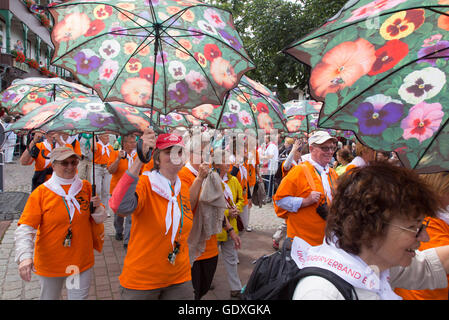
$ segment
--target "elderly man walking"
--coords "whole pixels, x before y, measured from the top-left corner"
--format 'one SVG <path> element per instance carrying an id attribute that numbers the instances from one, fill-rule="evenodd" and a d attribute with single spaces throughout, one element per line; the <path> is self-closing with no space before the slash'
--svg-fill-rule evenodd
<path id="1" fill-rule="evenodd" d="M 296 236 L 300 237 L 311 245 L 320 245 L 323 241 L 328 206 L 332 200 L 332 191 L 335 185 L 338 176 L 334 170 L 328 166 L 336 149 L 337 139 L 332 137 L 325 131 L 316 131 L 308 140 L 310 152 L 310 158 L 306 161 L 290 170 L 284 178 L 278 188 L 276 193 L 273 198 L 275 211 L 279 217 L 286 219 L 287 225 L 287 237 L 292 238 Z"/>

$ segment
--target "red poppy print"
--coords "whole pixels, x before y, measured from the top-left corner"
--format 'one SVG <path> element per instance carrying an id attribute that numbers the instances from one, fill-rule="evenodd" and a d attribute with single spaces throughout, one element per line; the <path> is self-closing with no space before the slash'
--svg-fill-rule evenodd
<path id="1" fill-rule="evenodd" d="M 153 79 L 155 84 L 157 83 L 159 78 L 159 74 L 157 73 L 158 72 L 154 73 L 154 68 L 150 67 L 145 67 L 139 71 L 139 74 L 140 78 L 144 78 L 145 79 L 152 83 L 153 83 Z"/>
<path id="2" fill-rule="evenodd" d="M 267 105 L 261 102 L 259 102 L 256 107 L 258 112 L 263 113 L 269 113 L 269 109 L 268 109 Z"/>
<path id="3" fill-rule="evenodd" d="M 85 34 L 86 37 L 91 37 L 96 35 L 100 33 L 105 27 L 105 23 L 101 20 L 97 19 L 90 22 L 89 28 Z"/>
<path id="4" fill-rule="evenodd" d="M 213 44 L 206 44 L 204 47 L 204 54 L 205 58 L 209 61 L 212 61 L 217 58 L 222 56 L 222 54 L 217 45 Z"/>
<path id="5" fill-rule="evenodd" d="M 367 75 L 372 76 L 388 71 L 397 65 L 401 60 L 407 56 L 409 52 L 409 48 L 407 44 L 399 40 L 392 40 L 387 42 L 384 46 L 380 48 L 375 52 L 376 60 L 373 65 L 370 72 Z"/>

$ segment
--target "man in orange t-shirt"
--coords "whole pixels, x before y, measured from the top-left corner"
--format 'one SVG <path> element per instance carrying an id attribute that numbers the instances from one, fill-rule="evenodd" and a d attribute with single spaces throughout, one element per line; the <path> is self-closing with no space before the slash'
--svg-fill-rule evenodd
<path id="1" fill-rule="evenodd" d="M 174 148 L 183 147 L 182 138 L 173 134 L 160 134 L 156 141 L 153 129 L 145 129 L 144 133 L 141 138 L 143 142 L 142 150 L 145 155 L 150 148 L 156 147 L 153 154 L 154 167 L 152 172 L 145 171 L 139 178 L 139 173 L 143 165 L 140 159 L 136 159 L 131 167 L 122 177 L 114 190 L 109 204 L 113 212 L 125 215 L 133 215 L 132 231 L 121 275 L 119 277 L 121 288 L 121 297 L 125 300 L 173 300 L 178 299 L 191 300 L 193 296 L 189 255 L 187 240 L 192 227 L 193 215 L 190 206 L 190 196 L 188 186 L 181 181 L 177 174 L 183 166 L 182 161 L 173 161 L 171 154 Z M 179 156 L 179 152 L 173 151 Z"/>
<path id="2" fill-rule="evenodd" d="M 313 246 L 322 244 L 324 237 L 324 232 L 326 221 L 326 210 L 324 204 L 330 205 L 332 198 L 332 189 L 338 177 L 336 173 L 329 165 L 336 148 L 336 138 L 331 137 L 326 131 L 316 131 L 309 139 L 309 144 L 311 159 L 291 169 L 279 186 L 274 198 L 273 196 L 275 210 L 278 216 L 287 220 L 287 237 L 293 238 L 296 236 L 301 238 Z"/>
<path id="3" fill-rule="evenodd" d="M 75 139 L 72 144 L 66 144 L 60 133 L 56 132 L 48 133 L 44 135 L 37 131 L 34 135 L 33 139 L 22 154 L 20 158 L 21 165 L 31 165 L 34 161 L 35 165 L 35 169 L 32 180 L 31 192 L 41 184 L 50 179 L 53 171 L 49 157 L 51 150 L 56 147 L 66 146 L 72 148 L 81 158 L 81 151 L 79 142 Z"/>
<path id="4" fill-rule="evenodd" d="M 118 151 L 112 152 L 108 160 L 107 169 L 111 176 L 109 191 L 110 195 L 112 195 L 114 189 L 118 182 L 126 171 L 130 168 L 137 157 L 136 146 L 136 136 L 133 134 L 122 137 L 122 149 Z M 126 249 L 129 241 L 132 221 L 131 216 L 123 217 L 119 215 L 114 216 L 115 239 L 119 241 L 123 240 L 124 249 Z"/>

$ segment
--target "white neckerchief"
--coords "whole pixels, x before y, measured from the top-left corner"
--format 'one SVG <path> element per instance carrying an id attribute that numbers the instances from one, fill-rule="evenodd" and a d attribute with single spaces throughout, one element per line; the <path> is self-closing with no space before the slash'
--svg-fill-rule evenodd
<path id="1" fill-rule="evenodd" d="M 389 283 L 390 273 L 388 269 L 378 274 L 359 257 L 348 253 L 341 249 L 336 247 L 334 243 L 328 244 L 324 241 L 322 245 L 318 246 L 311 246 L 301 238 L 295 237 L 292 244 L 291 256 L 300 269 L 307 267 L 319 267 L 330 271 L 336 274 L 356 288 L 367 290 L 376 293 L 383 300 L 401 300 L 402 298 L 395 294 Z"/>
<path id="2" fill-rule="evenodd" d="M 364 159 L 359 156 L 356 156 L 351 162 L 349 165 L 355 165 L 357 167 L 363 167 L 367 165 L 367 164 Z"/>
<path id="3" fill-rule="evenodd" d="M 81 213 L 80 209 L 80 205 L 75 197 L 81 190 L 83 186 L 83 182 L 77 175 L 72 179 L 64 179 L 58 176 L 53 171 L 52 177 L 47 181 L 44 184 L 47 188 L 55 193 L 60 196 L 64 198 L 68 206 L 70 218 L 70 221 L 72 221 L 75 212 L 75 208 Z M 67 194 L 62 187 L 62 185 L 69 185 L 70 183 L 70 188 Z"/>
<path id="4" fill-rule="evenodd" d="M 170 187 L 170 181 L 160 173 L 154 170 L 155 171 L 146 171 L 141 174 L 148 176 L 151 186 L 152 190 L 162 197 L 169 201 L 168 202 L 165 220 L 165 224 L 166 228 L 165 234 L 166 236 L 171 226 L 173 225 L 172 231 L 171 242 L 173 246 L 175 238 L 177 232 L 179 227 L 181 216 L 181 211 L 178 202 L 177 198 L 180 192 L 181 188 L 181 182 L 179 177 L 177 177 L 173 190 L 174 190 L 174 195 L 172 195 L 172 191 Z"/>
<path id="5" fill-rule="evenodd" d="M 44 139 L 43 142 L 44 147 L 49 151 L 49 156 L 52 150 L 53 149 L 51 144 L 49 143 L 47 139 Z M 44 158 L 45 162 L 44 164 L 44 168 L 45 168 L 49 167 L 50 163 L 50 158 L 47 158 L 49 159 Z"/>
<path id="6" fill-rule="evenodd" d="M 63 140 L 65 139 L 61 136 L 60 138 L 62 143 L 64 144 L 60 145 L 57 141 L 55 146 L 58 147 L 64 147 L 68 144 L 70 145 L 77 139 L 76 136 L 68 136 L 67 140 Z"/>
<path id="7" fill-rule="evenodd" d="M 136 154 L 136 150 L 135 149 L 130 153 L 132 154 L 127 153 L 128 165 L 128 169 L 130 169 L 134 161 L 134 158 Z"/>
<path id="8" fill-rule="evenodd" d="M 189 169 L 195 176 L 196 178 L 198 175 L 198 171 L 194 168 L 193 167 L 191 163 L 189 162 L 188 161 L 185 165 L 185 168 L 186 166 L 188 170 Z"/>
<path id="9" fill-rule="evenodd" d="M 247 171 L 246 167 L 242 164 L 239 165 L 239 170 L 241 174 L 241 177 L 245 179 L 246 181 L 247 179 Z"/>
<path id="10" fill-rule="evenodd" d="M 231 204 L 235 206 L 235 204 L 233 200 L 233 197 L 232 192 L 227 182 L 229 180 L 227 175 L 226 173 L 222 179 L 222 181 L 224 188 L 224 194 L 226 199 L 230 200 Z"/>
<path id="11" fill-rule="evenodd" d="M 437 218 L 441 219 L 442 220 L 447 224 L 449 225 L 449 206 L 444 209 L 439 211 L 437 214 Z"/>
<path id="12" fill-rule="evenodd" d="M 106 153 L 109 158 L 110 156 L 110 151 L 108 147 L 110 145 L 109 143 L 105 144 L 100 140 L 98 141 L 98 145 L 99 143 L 102 149 L 101 152 L 103 156 Z"/>
<path id="13" fill-rule="evenodd" d="M 332 193 L 328 178 L 329 168 L 329 164 L 324 167 L 323 167 L 311 158 L 307 161 L 314 166 L 320 174 L 323 187 L 327 197 L 331 202 L 332 200 Z"/>

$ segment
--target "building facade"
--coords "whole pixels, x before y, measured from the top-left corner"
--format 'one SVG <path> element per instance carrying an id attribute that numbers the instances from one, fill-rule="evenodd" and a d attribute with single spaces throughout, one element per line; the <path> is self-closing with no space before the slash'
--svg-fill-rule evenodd
<path id="1" fill-rule="evenodd" d="M 13 80 L 18 78 L 56 76 L 71 80 L 71 76 L 69 72 L 61 68 L 50 65 L 54 47 L 51 41 L 50 35 L 52 26 L 52 18 L 47 10 L 40 10 L 40 6 L 47 6 L 53 1 L 49 0 L 0 0 L 0 68 L 1 90 L 3 90 L 9 86 Z"/>

